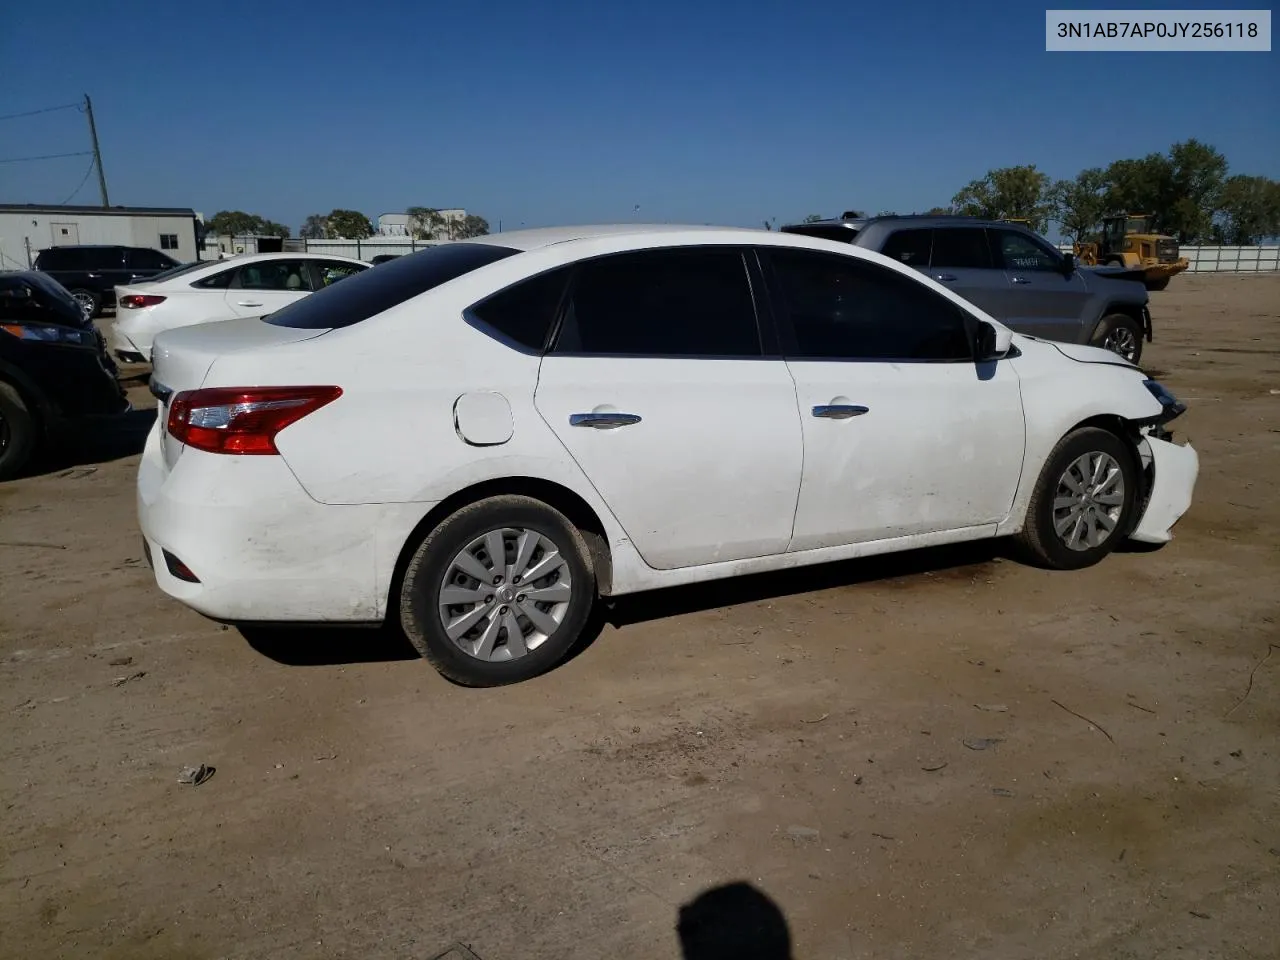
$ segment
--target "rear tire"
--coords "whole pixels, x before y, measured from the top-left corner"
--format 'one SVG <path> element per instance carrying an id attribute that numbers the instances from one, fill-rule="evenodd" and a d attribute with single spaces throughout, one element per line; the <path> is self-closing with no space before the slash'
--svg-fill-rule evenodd
<path id="1" fill-rule="evenodd" d="M 1138 321 L 1128 315 L 1120 313 L 1114 313 L 1104 317 L 1097 325 L 1091 343 L 1117 354 L 1135 364 L 1140 362 L 1143 350 L 1144 332 Z"/>
<path id="2" fill-rule="evenodd" d="M 7 383 L 0 382 L 0 481 L 9 479 L 17 475 L 26 467 L 35 451 L 37 438 L 37 427 L 33 417 L 17 390 Z"/>
<path id="3" fill-rule="evenodd" d="M 81 288 L 77 288 L 69 291 L 72 296 L 80 306 L 87 319 L 91 320 L 99 314 L 101 307 L 101 297 L 92 291 Z"/>
<path id="4" fill-rule="evenodd" d="M 443 520 L 419 545 L 407 567 L 400 593 L 400 618 L 405 634 L 416 649 L 445 677 L 465 686 L 486 687 L 524 681 L 560 664 L 582 635 L 596 598 L 596 583 L 587 546 L 579 530 L 560 512 L 528 496 L 503 495 L 469 504 Z"/>
<path id="5" fill-rule="evenodd" d="M 1063 438 L 1048 456 L 1031 497 L 1023 530 L 1017 536 L 1018 544 L 1034 565 L 1060 570 L 1080 569 L 1097 563 L 1125 541 L 1132 526 L 1139 488 L 1139 473 L 1133 447 L 1113 433 L 1093 426 L 1074 431 Z"/>

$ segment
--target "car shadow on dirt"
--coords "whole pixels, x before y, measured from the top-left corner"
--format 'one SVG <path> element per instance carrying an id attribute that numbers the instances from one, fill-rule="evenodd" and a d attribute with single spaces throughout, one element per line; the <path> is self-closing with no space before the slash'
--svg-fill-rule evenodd
<path id="1" fill-rule="evenodd" d="M 989 576 L 996 559 L 1004 557 L 1005 546 L 999 541 L 981 541 L 740 577 L 630 595 L 597 604 L 580 639 L 565 661 L 572 660 L 590 648 L 607 625 L 617 628 L 684 614 L 863 583 L 902 580 L 902 587 L 910 587 L 913 579 L 929 574 L 932 579 L 970 579 Z M 419 659 L 419 655 L 395 623 L 378 627 L 241 625 L 236 628 L 255 651 L 285 666 L 320 666 Z"/>
<path id="2" fill-rule="evenodd" d="M 126 458 L 141 453 L 156 417 L 155 409 L 135 410 L 119 416 L 96 421 L 88 421 L 66 428 L 50 447 L 35 459 L 23 473 L 23 478 L 57 473 L 71 468 L 84 467 Z"/>

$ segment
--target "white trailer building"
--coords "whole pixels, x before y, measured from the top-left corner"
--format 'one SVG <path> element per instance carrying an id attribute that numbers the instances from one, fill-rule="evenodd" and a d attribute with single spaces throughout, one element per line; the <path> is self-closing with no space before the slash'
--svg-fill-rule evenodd
<path id="1" fill-rule="evenodd" d="M 39 251 L 54 246 L 97 244 L 133 246 L 161 250 L 179 262 L 190 262 L 199 258 L 199 237 L 202 227 L 200 216 L 193 209 L 171 208 L 68 206 L 28 204 L 0 204 L 0 270 L 29 270 Z"/>

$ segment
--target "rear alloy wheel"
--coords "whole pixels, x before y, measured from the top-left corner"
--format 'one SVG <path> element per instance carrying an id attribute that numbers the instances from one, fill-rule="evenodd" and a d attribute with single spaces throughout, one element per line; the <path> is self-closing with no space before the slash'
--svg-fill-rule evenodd
<path id="1" fill-rule="evenodd" d="M 0 381 L 0 480 L 7 480 L 17 475 L 27 465 L 36 447 L 36 425 L 26 405 L 16 390 L 9 384 Z"/>
<path id="2" fill-rule="evenodd" d="M 1123 439 L 1101 428 L 1082 428 L 1065 437 L 1047 459 L 1032 496 L 1020 542 L 1037 564 L 1056 569 L 1077 569 L 1093 565 L 1111 552 L 1128 534 L 1138 494 L 1138 473 L 1133 449 Z"/>
<path id="3" fill-rule="evenodd" d="M 595 581 L 582 535 L 561 513 L 529 497 L 499 496 L 471 504 L 444 520 L 421 544 L 407 568 L 401 592 L 401 623 L 410 641 L 444 676 L 467 686 L 494 686 L 532 678 L 559 663 L 580 637 L 595 599 Z"/>
<path id="4" fill-rule="evenodd" d="M 100 297 L 92 291 L 78 288 L 70 291 L 71 295 L 79 305 L 86 319 L 92 320 L 98 314 L 100 307 Z"/>
<path id="5" fill-rule="evenodd" d="M 1138 322 L 1126 314 L 1116 313 L 1105 316 L 1099 323 L 1093 337 L 1093 345 L 1109 350 L 1135 364 L 1140 362 L 1143 346 L 1143 330 Z"/>

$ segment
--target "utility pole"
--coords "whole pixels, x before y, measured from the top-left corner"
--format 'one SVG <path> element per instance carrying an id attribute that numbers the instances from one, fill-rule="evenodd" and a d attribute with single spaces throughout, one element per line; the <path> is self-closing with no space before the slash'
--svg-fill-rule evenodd
<path id="1" fill-rule="evenodd" d="M 84 98 L 85 110 L 88 120 L 95 166 L 97 170 L 102 205 L 105 209 L 110 206 L 108 196 L 107 188 L 90 97 L 86 94 Z"/>

